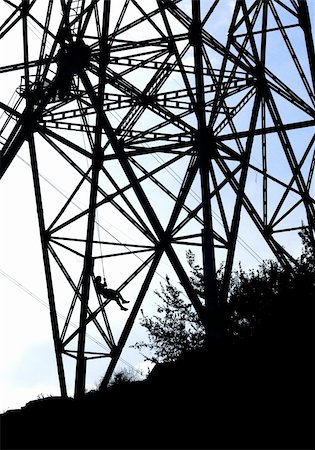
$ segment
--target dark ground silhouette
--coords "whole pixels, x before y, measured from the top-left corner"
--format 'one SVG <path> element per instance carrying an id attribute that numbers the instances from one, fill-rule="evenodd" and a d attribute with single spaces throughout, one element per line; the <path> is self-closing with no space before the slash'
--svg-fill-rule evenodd
<path id="1" fill-rule="evenodd" d="M 312 358 L 302 361 L 303 354 L 298 347 L 292 350 L 289 343 L 275 346 L 271 343 L 248 345 L 237 348 L 226 348 L 216 355 L 201 350 L 184 355 L 177 362 L 156 366 L 146 381 L 122 384 L 108 388 L 105 392 L 88 393 L 83 400 L 48 398 L 28 403 L 22 410 L 4 413 L 1 418 L 1 428 L 2 448 L 87 448 L 222 448 L 226 449 L 243 448 L 272 448 L 291 449 L 313 448 L 313 377 Z"/>
<path id="2" fill-rule="evenodd" d="M 140 449 L 144 448 L 221 449 L 314 449 L 314 307 L 314 292 L 312 287 L 306 292 L 305 277 L 303 283 L 297 283 L 295 290 L 281 297 L 267 323 L 249 339 L 237 342 L 227 342 L 218 350 L 201 349 L 183 354 L 176 362 L 157 365 L 146 381 L 117 384 L 102 391 L 90 392 L 82 400 L 64 399 L 53 397 L 29 402 L 22 410 L 9 411 L 1 415 L 1 448 L 38 449 L 86 449 L 101 448 Z"/>

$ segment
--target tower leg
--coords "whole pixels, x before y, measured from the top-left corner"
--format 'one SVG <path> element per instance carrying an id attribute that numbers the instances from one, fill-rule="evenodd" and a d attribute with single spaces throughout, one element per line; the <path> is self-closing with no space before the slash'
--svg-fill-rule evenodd
<path id="1" fill-rule="evenodd" d="M 61 396 L 66 397 L 67 395 L 65 375 L 62 357 L 62 345 L 60 337 L 56 308 L 55 303 L 53 285 L 51 273 L 48 249 L 48 241 L 46 235 L 43 210 L 41 193 L 38 170 L 34 139 L 32 134 L 29 139 L 30 156 L 35 194 L 37 211 L 39 226 L 43 257 L 49 304 L 53 338 L 60 386 Z"/>

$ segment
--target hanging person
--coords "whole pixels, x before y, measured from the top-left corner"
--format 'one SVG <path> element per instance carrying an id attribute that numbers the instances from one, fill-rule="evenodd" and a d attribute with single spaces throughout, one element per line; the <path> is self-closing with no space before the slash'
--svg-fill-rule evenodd
<path id="1" fill-rule="evenodd" d="M 91 49 L 81 40 L 77 40 L 74 42 L 66 42 L 66 39 L 61 45 L 55 59 L 57 66 L 57 70 L 54 82 L 57 89 L 58 96 L 60 101 L 65 101 L 69 99 L 71 95 L 71 88 L 74 75 L 78 75 L 89 66 L 91 57 Z"/>
<path id="2" fill-rule="evenodd" d="M 125 300 L 124 300 L 121 294 L 117 291 L 113 289 L 107 288 L 107 284 L 105 278 L 104 279 L 104 283 L 101 282 L 101 278 L 102 277 L 98 276 L 95 279 L 95 284 L 96 292 L 106 298 L 110 300 L 114 300 L 119 305 L 122 310 L 126 311 L 127 309 L 121 304 L 125 304 L 130 302 Z"/>

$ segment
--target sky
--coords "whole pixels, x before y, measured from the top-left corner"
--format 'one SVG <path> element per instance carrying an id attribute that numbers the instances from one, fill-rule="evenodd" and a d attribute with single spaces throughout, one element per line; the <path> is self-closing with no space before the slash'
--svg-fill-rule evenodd
<path id="1" fill-rule="evenodd" d="M 0 411 L 21 407 L 27 402 L 40 396 L 59 395 L 59 390 L 52 339 L 46 288 L 33 187 L 27 146 L 23 145 L 0 184 L 1 219 L 0 228 L 0 352 L 1 362 L 0 393 Z M 78 181 L 73 172 L 62 160 L 42 139 L 36 136 L 46 221 L 50 222 Z M 256 267 L 262 260 L 273 256 L 266 245 L 258 238 L 251 220 L 243 213 L 235 262 L 237 267 L 239 260 L 245 269 Z M 137 244 L 142 238 L 112 209 L 99 209 L 97 231 L 101 239 Z M 299 95 L 307 101 L 307 95 L 303 86 L 298 85 L 288 58 L 279 63 L 278 45 L 284 45 L 280 33 L 275 33 L 268 46 L 268 67 L 284 80 L 294 86 Z M 145 332 L 139 325 L 138 317 L 120 361 L 118 367 L 133 370 L 140 376 L 145 375 L 150 366 L 138 352 L 129 346 L 145 338 Z M 23 61 L 22 36 L 21 28 L 18 24 L 10 32 L 10 38 L 0 40 L 1 66 Z M 122 261 L 112 257 L 111 264 L 105 264 L 106 278 L 116 287 L 140 261 L 139 256 L 131 255 Z M 19 98 L 16 89 L 20 84 L 21 71 L 1 73 L 0 101 L 11 106 Z M 157 297 L 154 293 L 167 274 L 172 278 L 174 271 L 167 258 L 162 258 L 156 276 L 150 286 L 144 307 L 145 313 L 153 313 L 156 308 Z M 223 6 L 219 11 L 211 29 L 214 36 L 224 44 L 226 37 L 226 31 L 234 6 L 234 0 L 220 0 Z M 174 164 L 169 172 L 164 173 L 159 180 L 177 193 L 186 168 L 180 164 Z M 171 204 L 167 203 L 161 193 L 148 184 L 147 188 L 158 211 L 162 223 L 166 222 Z M 95 389 L 104 372 L 104 364 L 98 360 L 91 364 L 87 380 L 87 389 Z M 124 312 L 117 310 L 117 306 L 110 304 L 108 308 L 114 335 L 118 336 L 125 319 Z M 312 129 L 308 129 L 302 133 L 290 137 L 298 156 L 304 151 L 306 143 L 311 137 Z M 33 25 L 29 28 L 30 42 L 30 59 L 36 59 L 40 42 L 40 30 Z M 69 209 L 69 214 L 78 213 L 87 206 L 88 191 L 84 186 Z M 286 103 L 279 101 L 281 112 L 290 121 L 306 120 L 304 115 Z M 260 195 L 261 181 L 253 171 L 248 178 L 248 195 L 254 200 Z M 184 89 L 183 80 L 175 72 L 163 89 L 165 93 L 174 89 Z M 60 251 L 75 275 L 82 263 L 80 257 L 71 255 L 71 259 Z M 296 235 L 284 239 L 294 255 L 299 255 L 300 243 Z M 274 155 L 270 172 L 276 176 L 285 166 L 280 156 Z M 191 209 L 198 204 L 199 188 L 197 184 L 186 202 Z M 298 33 L 295 49 L 305 66 L 306 57 L 301 37 Z M 4 0 L 0 0 L 0 26 L 11 11 Z M 56 274 L 56 294 L 62 297 L 68 295 L 64 284 Z M 123 1 L 114 1 L 111 26 L 116 23 Z M 127 299 L 134 300 L 133 292 L 141 282 L 141 278 L 123 291 Z M 112 162 L 111 170 L 122 187 L 126 181 L 116 165 Z M 79 221 L 67 233 L 85 234 L 85 223 Z M 64 358 L 67 372 L 72 380 L 75 367 L 72 359 Z M 132 73 L 126 78 L 140 88 L 146 84 L 145 75 L 143 79 L 137 79 Z M 148 169 L 161 164 L 161 160 L 146 157 L 144 163 Z M 223 229 L 218 207 L 214 211 L 214 223 L 217 230 Z M 87 149 L 89 144 L 73 132 L 68 134 L 73 140 Z M 285 9 L 276 4 L 285 24 L 291 25 L 290 18 Z M 258 167 L 261 163 L 258 143 L 252 152 Z M 139 16 L 139 12 L 134 8 L 129 11 L 127 23 Z M 156 1 L 138 2 L 150 12 Z M 148 29 L 143 25 L 137 37 L 147 39 Z M 173 34 L 184 31 L 175 20 L 172 25 Z M 108 115 L 112 124 L 119 123 L 120 119 L 114 112 Z M 190 2 L 186 0 L 180 4 L 184 11 L 190 14 Z M 268 144 L 271 149 L 280 144 L 269 135 Z M 193 54 L 188 52 L 185 57 L 185 64 L 193 64 Z M 54 14 L 51 26 L 56 29 L 60 15 Z M 61 319 L 67 312 L 61 302 L 58 312 Z M 238 124 L 243 131 L 246 122 L 246 117 L 240 117 Z M 110 189 L 110 185 L 105 178 L 100 181 L 104 189 Z M 103 275 L 104 264 L 98 259 L 98 272 Z M 35 10 L 38 18 L 43 18 L 40 5 Z M 312 19 L 314 16 L 314 2 L 309 2 Z M 87 340 L 94 346 L 95 335 L 90 335 Z M 209 3 L 203 0 L 202 5 L 204 15 Z M 195 246 L 196 258 L 200 263 L 200 251 Z M 227 210 L 230 201 L 228 191 L 225 198 Z M 274 194 L 275 198 L 281 193 L 275 187 Z M 89 166 L 82 156 L 80 164 Z M 0 121 L 1 127 L 5 118 L 2 114 Z M 130 201 L 137 205 L 136 200 L 131 196 Z M 48 38 L 47 49 L 53 42 Z M 147 116 L 142 120 L 156 120 Z M 217 55 L 211 55 L 215 64 Z M 220 262 L 220 249 L 216 258 Z M 184 248 L 180 254 L 185 259 Z M 296 215 L 300 221 L 299 209 Z M 138 128 L 142 125 L 139 119 Z M 288 0 L 284 4 L 291 5 Z M 287 33 L 294 33 L 293 29 Z M 283 173 L 283 180 L 287 179 Z"/>

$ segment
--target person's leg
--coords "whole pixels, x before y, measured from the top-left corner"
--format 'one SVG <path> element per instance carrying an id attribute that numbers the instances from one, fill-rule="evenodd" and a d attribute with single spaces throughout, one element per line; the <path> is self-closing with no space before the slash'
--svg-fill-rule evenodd
<path id="1" fill-rule="evenodd" d="M 116 303 L 119 305 L 121 309 L 126 311 L 128 309 L 124 307 L 121 303 L 117 295 L 115 298 Z"/>
<path id="2" fill-rule="evenodd" d="M 125 304 L 125 303 L 129 303 L 129 301 L 124 300 L 121 294 L 119 293 L 121 292 L 117 292 L 117 297 L 119 297 L 120 301 Z"/>

